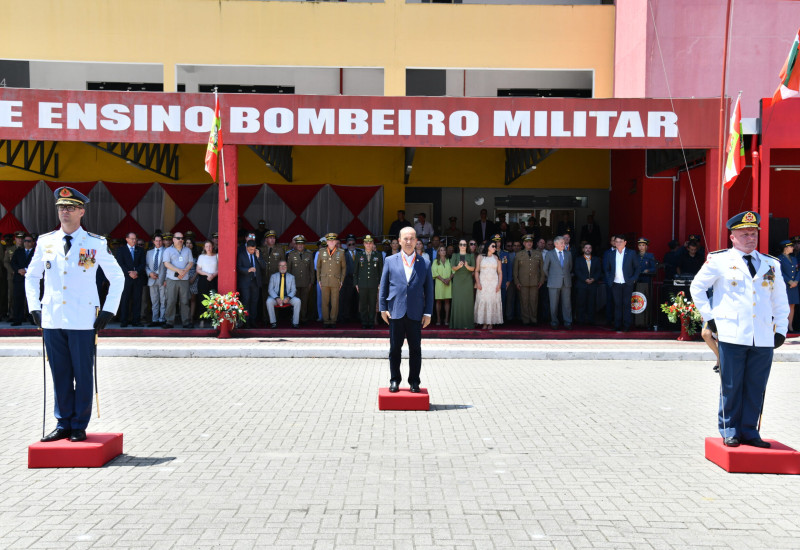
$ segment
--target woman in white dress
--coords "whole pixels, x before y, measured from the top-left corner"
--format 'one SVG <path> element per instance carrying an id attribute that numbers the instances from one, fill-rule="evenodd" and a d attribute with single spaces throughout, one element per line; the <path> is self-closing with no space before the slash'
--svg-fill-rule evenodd
<path id="1" fill-rule="evenodd" d="M 503 316 L 501 294 L 502 267 L 497 256 L 497 243 L 489 240 L 484 246 L 481 254 L 477 258 L 475 273 L 476 287 L 477 289 L 474 308 L 474 319 L 477 324 L 481 324 L 483 329 L 492 329 L 494 324 L 503 324 Z"/>

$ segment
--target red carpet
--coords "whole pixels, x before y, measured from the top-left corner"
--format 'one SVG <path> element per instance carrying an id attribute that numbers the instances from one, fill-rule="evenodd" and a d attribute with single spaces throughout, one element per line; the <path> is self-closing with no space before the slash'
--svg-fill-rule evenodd
<path id="1" fill-rule="evenodd" d="M 461 339 L 524 339 L 567 339 L 675 340 L 680 332 L 672 331 L 632 330 L 628 332 L 616 332 L 611 328 L 596 326 L 575 326 L 574 330 L 569 331 L 561 327 L 557 330 L 553 330 L 547 325 L 528 327 L 515 323 L 498 326 L 492 330 L 453 330 L 432 325 L 424 330 L 424 338 Z M 343 337 L 348 338 L 388 338 L 389 332 L 385 325 L 370 329 L 362 329 L 358 323 L 337 324 L 336 329 L 324 329 L 321 323 L 311 323 L 298 329 L 292 329 L 288 324 L 280 324 L 277 329 L 258 328 L 254 329 L 236 329 L 233 334 L 235 338 L 292 337 L 297 338 Z M 217 331 L 213 329 L 188 329 L 176 328 L 172 329 L 152 328 L 117 328 L 112 327 L 101 331 L 101 337 L 216 337 Z M 41 332 L 27 324 L 26 327 L 0 328 L 0 337 L 23 336 L 39 336 Z M 700 337 L 696 335 L 698 342 Z"/>

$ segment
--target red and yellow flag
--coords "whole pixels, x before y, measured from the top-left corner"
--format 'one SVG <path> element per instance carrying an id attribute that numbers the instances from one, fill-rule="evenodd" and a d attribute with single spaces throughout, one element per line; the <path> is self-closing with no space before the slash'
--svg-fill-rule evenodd
<path id="1" fill-rule="evenodd" d="M 794 40 L 788 56 L 780 73 L 780 78 L 781 82 L 773 96 L 773 104 L 785 99 L 800 95 L 800 70 L 795 70 L 795 65 L 798 54 L 798 48 L 800 44 L 800 31 L 794 36 Z"/>
<path id="2" fill-rule="evenodd" d="M 740 94 L 736 101 L 730 120 L 729 133 L 729 140 L 727 150 L 727 158 L 724 175 L 725 177 L 724 187 L 727 189 L 731 187 L 745 165 L 745 155 L 741 124 L 741 119 Z"/>
<path id="3" fill-rule="evenodd" d="M 219 152 L 223 145 L 221 126 L 220 110 L 219 105 L 219 100 L 215 93 L 215 103 L 214 118 L 211 129 L 205 159 L 205 171 L 210 174 L 213 180 L 217 182 L 217 169 Z"/>

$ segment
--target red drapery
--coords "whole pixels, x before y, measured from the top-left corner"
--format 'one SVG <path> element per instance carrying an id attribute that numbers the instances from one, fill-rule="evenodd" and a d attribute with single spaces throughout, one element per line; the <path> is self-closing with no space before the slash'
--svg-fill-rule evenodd
<path id="1" fill-rule="evenodd" d="M 133 232 L 138 236 L 149 240 L 147 233 L 136 220 L 132 217 L 131 213 L 138 204 L 153 185 L 153 183 L 130 183 L 104 182 L 104 184 L 114 198 L 125 211 L 125 216 L 119 223 L 110 233 L 111 238 L 124 238 L 128 233 Z"/>
<path id="2" fill-rule="evenodd" d="M 188 217 L 190 211 L 201 197 L 209 188 L 211 184 L 169 184 L 161 183 L 160 185 L 182 211 L 183 216 L 174 226 L 170 231 L 193 231 L 197 239 L 204 239 L 205 237 L 196 227 Z"/>
<path id="3" fill-rule="evenodd" d="M 270 184 L 269 186 L 296 216 L 287 228 L 278 238 L 278 242 L 288 242 L 296 235 L 301 234 L 305 236 L 307 240 L 317 240 L 319 237 L 300 216 L 324 185 L 276 185 Z"/>
<path id="4" fill-rule="evenodd" d="M 27 231 L 24 225 L 11 212 L 33 188 L 39 181 L 2 181 L 0 184 L 0 203 L 7 211 L 6 215 L 0 220 L 0 233 L 12 233 L 16 231 Z"/>

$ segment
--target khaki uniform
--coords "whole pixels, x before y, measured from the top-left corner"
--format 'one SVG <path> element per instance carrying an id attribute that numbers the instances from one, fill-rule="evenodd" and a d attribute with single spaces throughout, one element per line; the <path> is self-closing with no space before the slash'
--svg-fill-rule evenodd
<path id="1" fill-rule="evenodd" d="M 530 251 L 524 250 L 516 253 L 513 266 L 513 285 L 520 285 L 519 296 L 521 307 L 521 316 L 523 324 L 537 323 L 537 319 L 539 286 L 544 282 L 543 259 L 541 252 L 535 249 Z"/>
<path id="2" fill-rule="evenodd" d="M 7 246 L 3 255 L 3 265 L 5 269 L 6 286 L 5 297 L 6 312 L 10 315 L 13 310 L 13 285 L 14 271 L 11 265 L 11 257 L 18 247 L 13 243 Z"/>
<path id="3" fill-rule="evenodd" d="M 317 277 L 320 285 L 322 297 L 322 308 L 323 324 L 328 325 L 335 324 L 338 316 L 339 302 L 339 291 L 346 275 L 346 266 L 345 251 L 337 247 L 331 256 L 328 247 L 320 252 L 317 261 Z"/>
<path id="4" fill-rule="evenodd" d="M 377 303 L 378 289 L 383 268 L 383 258 L 380 252 L 374 251 L 368 256 L 365 251 L 359 250 L 356 255 L 355 261 L 354 278 L 354 284 L 358 287 L 359 297 L 359 311 L 362 324 L 370 327 L 374 325 Z"/>
<path id="5" fill-rule="evenodd" d="M 300 313 L 300 322 L 305 323 L 307 320 L 307 313 L 309 309 L 309 302 L 311 288 L 314 282 L 314 277 L 313 254 L 308 250 L 298 251 L 293 249 L 288 256 L 288 273 L 292 274 L 295 278 L 297 297 L 301 300 Z"/>

